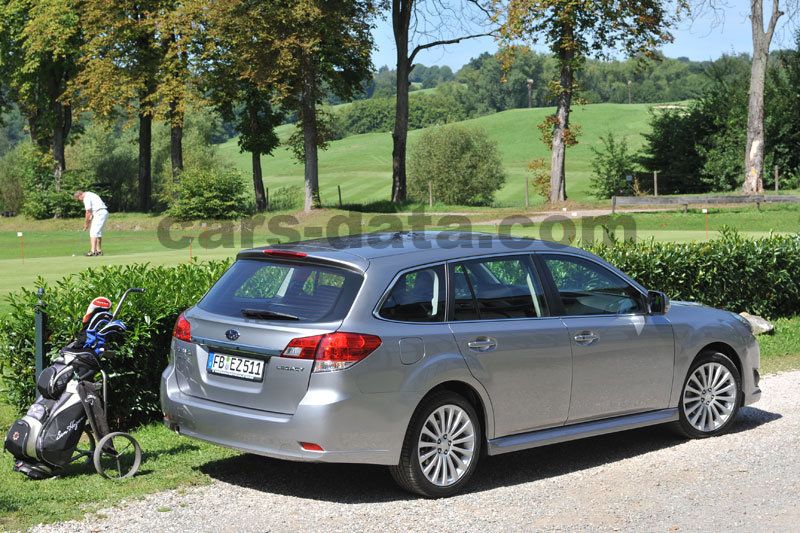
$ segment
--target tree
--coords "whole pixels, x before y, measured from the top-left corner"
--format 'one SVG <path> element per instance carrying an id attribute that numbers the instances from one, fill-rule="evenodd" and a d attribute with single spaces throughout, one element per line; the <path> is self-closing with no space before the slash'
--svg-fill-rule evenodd
<path id="1" fill-rule="evenodd" d="M 158 70 L 158 83 L 155 97 L 158 107 L 158 117 L 163 117 L 170 127 L 170 153 L 172 176 L 174 181 L 184 168 L 183 155 L 183 144 L 184 122 L 187 104 L 191 96 L 190 82 L 192 77 L 189 67 L 189 50 L 198 28 L 194 24 L 192 3 L 179 1 L 165 2 L 158 17 L 160 48 L 161 55 Z"/>
<path id="2" fill-rule="evenodd" d="M 763 192 L 764 157 L 765 146 L 764 123 L 764 95 L 770 46 L 778 20 L 784 14 L 780 9 L 780 0 L 773 0 L 770 18 L 765 29 L 763 0 L 750 0 L 751 14 L 750 14 L 753 42 L 753 53 L 750 78 L 750 86 L 748 98 L 748 112 L 747 133 L 745 157 L 745 178 L 743 188 L 743 193 L 750 194 Z"/>
<path id="3" fill-rule="evenodd" d="M 32 141 L 43 150 L 50 150 L 55 165 L 53 171 L 56 191 L 60 189 L 60 178 L 66 168 L 65 147 L 73 127 L 72 107 L 64 98 L 67 85 L 77 72 L 82 39 L 76 2 L 69 0 L 1 0 L 0 5 L 0 82 L 8 87 L 10 99 L 15 101 L 27 120 Z"/>
<path id="4" fill-rule="evenodd" d="M 346 0 L 335 2 L 320 0 L 276 0 L 268 2 L 257 0 L 225 0 L 211 3 L 209 9 L 217 10 L 218 29 L 228 35 L 232 53 L 247 67 L 239 74 L 242 79 L 252 82 L 262 91 L 274 91 L 275 98 L 283 107 L 296 113 L 302 129 L 305 183 L 305 211 L 320 206 L 319 189 L 318 145 L 322 141 L 318 125 L 317 106 L 328 92 L 344 100 L 351 98 L 371 75 L 372 24 L 375 8 L 373 0 Z"/>
<path id="5" fill-rule="evenodd" d="M 252 175 L 257 212 L 264 212 L 267 207 L 267 202 L 260 156 L 271 154 L 280 143 L 274 128 L 281 123 L 282 114 L 276 111 L 270 100 L 276 95 L 274 90 L 260 88 L 254 81 L 242 78 L 241 73 L 246 71 L 252 66 L 241 62 L 242 58 L 237 52 L 236 36 L 230 33 L 237 21 L 236 16 L 247 11 L 220 9 L 203 9 L 204 0 L 200 0 L 193 5 L 194 13 L 192 17 L 203 30 L 194 41 L 193 57 L 197 60 L 196 70 L 199 74 L 200 84 L 204 93 L 225 121 L 235 124 L 240 150 L 250 152 L 252 165 Z"/>
<path id="6" fill-rule="evenodd" d="M 522 39 L 535 42 L 542 40 L 548 45 L 558 64 L 558 75 L 551 85 L 556 99 L 557 111 L 541 126 L 553 132 L 546 137 L 551 138 L 551 202 L 566 201 L 565 167 L 566 147 L 576 142 L 575 132 L 570 130 L 570 114 L 577 85 L 576 76 L 588 56 L 606 57 L 611 50 L 617 49 L 638 57 L 655 57 L 656 47 L 673 39 L 668 30 L 675 21 L 679 10 L 674 17 L 667 13 L 665 0 L 647 0 L 635 2 L 620 2 L 613 0 L 495 0 L 495 9 L 501 21 L 501 37 L 508 44 Z M 678 10 L 685 7 L 685 0 L 677 0 Z"/>
<path id="7" fill-rule="evenodd" d="M 392 172 L 393 179 L 392 192 L 392 201 L 396 203 L 406 201 L 406 162 L 409 104 L 409 76 L 414 66 L 414 61 L 419 52 L 434 47 L 458 43 L 464 40 L 490 35 L 492 32 L 484 32 L 456 35 L 457 32 L 468 32 L 466 28 L 475 23 L 463 22 L 469 19 L 468 8 L 476 8 L 479 13 L 489 19 L 489 14 L 479 0 L 463 0 L 458 7 L 449 6 L 442 0 L 391 0 L 391 15 L 393 32 L 396 49 L 396 91 L 395 124 L 393 133 Z M 458 22 L 456 30 L 446 28 L 448 24 L 445 15 L 449 13 Z M 410 50 L 413 41 L 421 41 Z"/>
<path id="8" fill-rule="evenodd" d="M 84 0 L 81 13 L 81 22 L 86 38 L 80 62 L 81 70 L 72 84 L 71 96 L 102 119 L 113 120 L 121 110 L 137 116 L 139 125 L 138 185 L 139 209 L 146 212 L 151 208 L 152 185 L 152 122 L 157 110 L 158 99 L 157 94 L 159 70 L 163 54 L 162 44 L 158 40 L 159 14 L 163 3 L 156 0 L 145 0 L 135 3 L 119 2 L 115 0 Z"/>

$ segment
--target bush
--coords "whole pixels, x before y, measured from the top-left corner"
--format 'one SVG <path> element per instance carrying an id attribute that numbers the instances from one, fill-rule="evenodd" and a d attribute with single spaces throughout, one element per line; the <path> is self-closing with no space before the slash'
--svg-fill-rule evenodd
<path id="1" fill-rule="evenodd" d="M 102 195 L 105 190 L 95 187 L 91 176 L 79 171 L 67 171 L 62 174 L 58 191 L 53 174 L 53 160 L 48 154 L 44 154 L 30 143 L 26 142 L 18 145 L 2 159 L 0 166 L 0 181 L 4 210 L 19 211 L 32 218 L 43 219 L 58 217 L 78 217 L 84 214 L 84 205 L 73 198 L 73 193 L 77 190 L 92 190 Z"/>
<path id="2" fill-rule="evenodd" d="M 610 198 L 616 195 L 631 193 L 631 185 L 627 184 L 626 176 L 633 176 L 636 169 L 636 156 L 629 149 L 626 138 L 618 139 L 612 132 L 600 136 L 601 148 L 591 147 L 593 158 L 591 163 L 592 173 L 590 184 L 593 195 L 598 198 Z"/>
<path id="3" fill-rule="evenodd" d="M 303 205 L 304 199 L 304 188 L 299 185 L 291 185 L 293 186 L 280 187 L 274 190 L 270 190 L 269 207 L 269 211 L 287 211 L 299 209 Z"/>
<path id="4" fill-rule="evenodd" d="M 409 156 L 408 189 L 409 196 L 420 201 L 428 201 L 428 183 L 432 181 L 434 200 L 451 205 L 491 205 L 496 191 L 500 189 L 505 182 L 506 178 L 497 145 L 482 129 L 471 129 L 459 124 L 426 129 L 412 147 Z"/>
<path id="5" fill-rule="evenodd" d="M 20 213 L 24 204 L 25 176 L 29 168 L 28 166 L 27 153 L 33 147 L 28 143 L 23 143 L 18 145 L 3 156 L 0 160 L 0 211 L 11 211 L 16 213 Z"/>
<path id="6" fill-rule="evenodd" d="M 75 200 L 74 193 L 78 190 L 87 191 L 91 190 L 102 197 L 106 196 L 107 189 L 94 185 L 93 177 L 86 172 L 78 171 L 67 171 L 62 174 L 60 190 L 56 191 L 51 173 L 46 178 L 52 183 L 46 186 L 30 186 L 27 191 L 23 212 L 27 216 L 37 219 L 56 218 L 74 218 L 83 217 L 85 213 L 85 208 L 82 201 Z"/>
<path id="7" fill-rule="evenodd" d="M 7 296 L 11 311 L 0 317 L 0 359 L 9 401 L 22 411 L 34 400 L 34 307 L 37 287 L 45 287 L 45 301 L 50 313 L 49 360 L 57 356 L 58 350 L 70 341 L 80 328 L 80 319 L 92 298 L 101 295 L 111 298 L 115 304 L 126 288 L 136 286 L 146 288 L 146 293 L 131 295 L 120 315 L 130 329 L 123 343 L 113 348 L 114 355 L 109 357 L 106 364 L 110 379 L 110 420 L 114 427 L 127 428 L 159 417 L 159 377 L 167 363 L 172 327 L 179 313 L 196 302 L 229 265 L 227 261 L 184 264 L 173 267 L 138 265 L 100 267 L 69 276 L 54 284 L 45 283 L 40 277 L 33 289 L 24 289 Z"/>
<path id="8" fill-rule="evenodd" d="M 774 235 L 758 239 L 747 239 L 732 231 L 724 231 L 721 238 L 706 242 L 683 243 L 639 242 L 618 242 L 611 245 L 591 246 L 590 250 L 616 266 L 648 288 L 666 292 L 672 299 L 695 301 L 736 312 L 744 311 L 772 318 L 795 316 L 800 313 L 800 236 Z"/>
<path id="9" fill-rule="evenodd" d="M 241 175 L 233 169 L 186 169 L 180 176 L 180 181 L 175 188 L 175 199 L 169 209 L 169 215 L 181 220 L 220 219 L 237 219 L 253 211 L 245 192 L 246 189 Z"/>

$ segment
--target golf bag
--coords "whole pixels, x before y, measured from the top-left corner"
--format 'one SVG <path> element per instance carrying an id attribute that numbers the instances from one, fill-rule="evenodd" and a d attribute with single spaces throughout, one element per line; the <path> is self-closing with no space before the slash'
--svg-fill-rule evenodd
<path id="1" fill-rule="evenodd" d="M 14 422 L 7 434 L 4 447 L 17 459 L 14 469 L 32 478 L 39 479 L 51 476 L 55 470 L 63 467 L 84 455 L 75 456 L 75 451 L 88 422 L 91 426 L 90 444 L 109 433 L 104 408 L 104 400 L 97 395 L 104 386 L 91 381 L 96 374 L 102 372 L 100 357 L 106 354 L 105 346 L 109 339 L 124 332 L 127 328 L 109 312 L 110 302 L 104 298 L 96 298 L 89 307 L 83 321 L 84 326 L 75 340 L 61 350 L 59 357 L 48 367 L 43 370 L 37 380 L 37 397 L 24 417 Z"/>

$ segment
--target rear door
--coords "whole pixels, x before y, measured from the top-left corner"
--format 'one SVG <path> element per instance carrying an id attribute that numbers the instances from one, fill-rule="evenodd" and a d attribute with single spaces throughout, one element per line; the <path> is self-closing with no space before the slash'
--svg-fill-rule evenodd
<path id="1" fill-rule="evenodd" d="M 539 253 L 547 277 L 551 277 L 561 308 L 558 312 L 568 329 L 573 353 L 573 376 L 569 423 L 666 408 L 669 403 L 673 378 L 674 356 L 674 337 L 671 324 L 663 315 L 648 315 L 644 295 L 626 280 L 598 262 L 571 254 Z"/>
<path id="2" fill-rule="evenodd" d="M 568 335 L 564 323 L 549 314 L 542 287 L 528 254 L 489 257 L 450 264 L 452 314 L 450 325 L 460 350 L 474 376 L 483 384 L 490 396 L 495 418 L 496 437 L 561 425 L 566 421 L 570 400 L 572 360 Z"/>
<path id="3" fill-rule="evenodd" d="M 173 354 L 175 358 L 178 385 L 185 394 L 223 403 L 279 413 L 292 414 L 306 393 L 314 360 L 280 357 L 281 353 L 292 339 L 332 332 L 338 329 L 362 283 L 362 275 L 358 272 L 341 267 L 305 261 L 295 261 L 242 259 L 236 262 L 197 305 L 185 314 L 191 328 L 192 343 L 173 340 Z"/>

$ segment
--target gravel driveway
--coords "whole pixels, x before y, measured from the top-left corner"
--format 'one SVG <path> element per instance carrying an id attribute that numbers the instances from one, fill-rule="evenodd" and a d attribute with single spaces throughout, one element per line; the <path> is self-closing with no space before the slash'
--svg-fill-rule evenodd
<path id="1" fill-rule="evenodd" d="M 365 531 L 499 531 L 583 529 L 654 531 L 721 530 L 796 531 L 800 522 L 800 371 L 765 377 L 762 382 L 763 398 L 755 407 L 743 408 L 734 433 L 714 439 L 684 442 L 663 428 L 649 428 L 486 459 L 476 474 L 469 493 L 446 500 L 431 501 L 413 498 L 395 488 L 384 467 L 298 464 L 245 456 L 206 465 L 203 470 L 217 480 L 210 486 L 158 494 L 105 511 L 82 521 L 52 525 L 39 531 Z"/>

